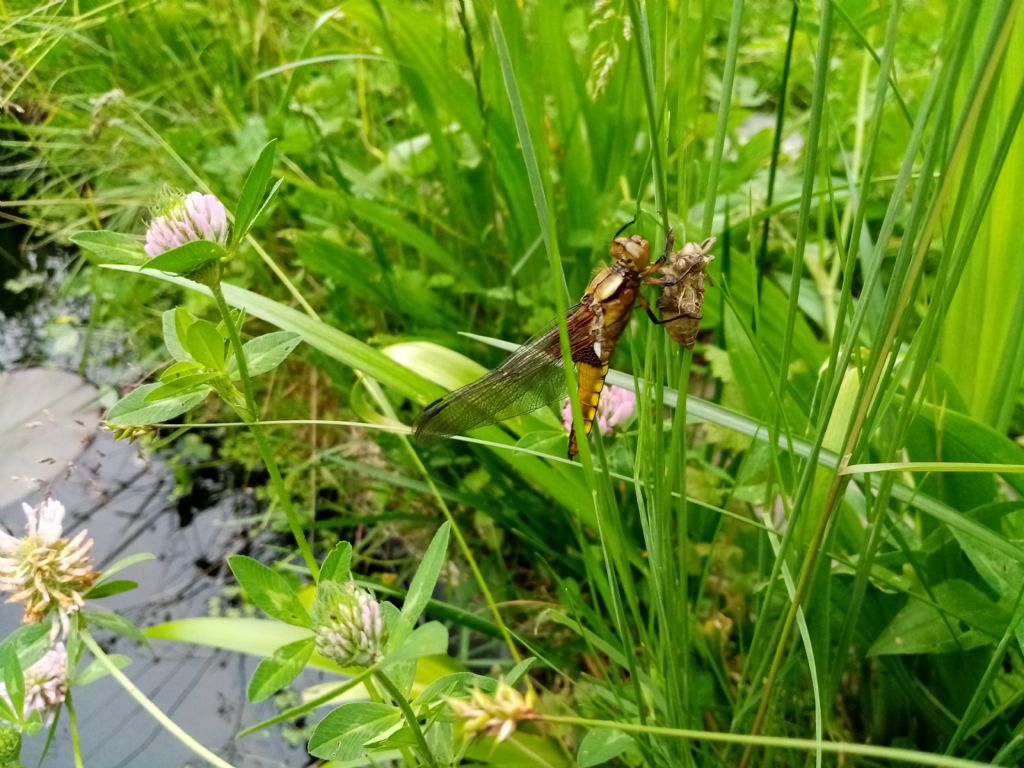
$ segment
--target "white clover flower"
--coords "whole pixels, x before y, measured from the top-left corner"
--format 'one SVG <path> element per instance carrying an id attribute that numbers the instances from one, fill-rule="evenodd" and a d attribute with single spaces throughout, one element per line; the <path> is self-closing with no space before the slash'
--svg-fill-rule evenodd
<path id="1" fill-rule="evenodd" d="M 193 241 L 207 240 L 226 245 L 228 237 L 227 213 L 224 205 L 215 195 L 192 192 L 187 195 L 175 194 L 162 206 L 162 213 L 154 218 L 147 231 L 145 251 L 151 258 Z"/>
<path id="2" fill-rule="evenodd" d="M 486 732 L 495 737 L 499 743 L 511 736 L 519 722 L 537 719 L 537 704 L 536 695 L 532 688 L 528 688 L 524 695 L 501 679 L 494 694 L 488 694 L 478 689 L 473 690 L 468 701 L 451 698 L 446 699 L 455 716 L 464 721 L 463 730 L 470 735 L 479 732 Z"/>
<path id="3" fill-rule="evenodd" d="M 47 721 L 64 701 L 67 693 L 68 669 L 68 657 L 64 644 L 59 642 L 52 647 L 37 661 L 24 670 L 24 709 L 23 716 L 27 717 L 32 710 L 38 711 Z M 0 682 L 0 695 L 10 704 L 10 700 L 5 686 Z"/>
<path id="4" fill-rule="evenodd" d="M 24 623 L 40 622 L 51 607 L 56 610 L 61 629 L 67 632 L 69 616 L 82 606 L 84 593 L 89 589 L 99 574 L 91 568 L 90 554 L 93 543 L 84 529 L 70 541 L 64 537 L 62 528 L 65 511 L 62 503 L 48 498 L 35 508 L 23 503 L 26 520 L 26 535 L 20 539 L 0 530 L 0 591 L 12 593 L 6 602 L 20 602 L 24 604 Z"/>
<path id="5" fill-rule="evenodd" d="M 634 393 L 629 390 L 615 386 L 609 386 L 604 392 L 599 403 L 597 420 L 601 432 L 606 433 L 629 420 L 635 411 L 636 398 Z M 572 415 L 570 398 L 566 398 L 562 416 L 563 424 L 568 430 L 572 430 Z"/>
<path id="6" fill-rule="evenodd" d="M 317 652 L 343 666 L 370 666 L 380 658 L 383 641 L 383 625 L 380 606 L 371 593 L 351 582 L 341 583 L 326 581 L 318 584 L 313 609 L 314 633 Z"/>

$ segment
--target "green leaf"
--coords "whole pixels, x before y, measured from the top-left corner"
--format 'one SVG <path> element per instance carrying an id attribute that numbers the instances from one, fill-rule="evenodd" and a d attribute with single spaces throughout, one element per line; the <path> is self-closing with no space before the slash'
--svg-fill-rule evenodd
<path id="1" fill-rule="evenodd" d="M 439 529 L 433 538 L 424 555 L 413 579 L 404 601 L 396 631 L 393 637 L 396 647 L 400 647 L 427 605 L 447 556 L 447 548 L 451 523 L 445 522 Z"/>
<path id="2" fill-rule="evenodd" d="M 146 636 L 152 639 L 189 643 L 269 658 L 281 646 L 308 638 L 309 634 L 308 628 L 293 626 L 278 621 L 250 618 L 198 617 L 167 622 L 145 628 Z M 314 652 L 307 666 L 339 673 L 344 670 L 335 663 Z"/>
<path id="3" fill-rule="evenodd" d="M 218 330 L 216 325 L 208 321 L 199 319 L 195 321 L 188 330 L 186 346 L 187 350 L 195 360 L 213 371 L 222 372 L 226 370 L 225 363 L 225 354 L 226 340 Z"/>
<path id="4" fill-rule="evenodd" d="M 225 258 L 227 254 L 223 246 L 216 242 L 208 240 L 195 240 L 165 252 L 151 259 L 145 266 L 150 269 L 177 275 L 187 276 L 204 266 L 218 260 Z"/>
<path id="5" fill-rule="evenodd" d="M 0 660 L 3 665 L 3 678 L 6 689 L 6 696 L 10 702 L 14 713 L 22 713 L 24 709 L 25 683 L 23 671 L 16 648 L 13 644 L 4 647 Z"/>
<path id="6" fill-rule="evenodd" d="M 72 682 L 74 687 L 87 685 L 97 681 L 105 677 L 110 674 L 108 667 L 96 660 L 95 659 L 80 672 L 75 673 Z M 132 662 L 130 657 L 120 654 L 108 654 L 108 660 L 118 669 L 126 669 Z"/>
<path id="7" fill-rule="evenodd" d="M 253 377 L 271 371 L 282 363 L 301 341 L 301 336 L 295 333 L 284 331 L 277 331 L 260 336 L 246 342 L 243 346 L 249 376 Z M 227 369 L 230 375 L 234 378 L 238 377 L 237 361 L 233 358 L 229 361 Z"/>
<path id="8" fill-rule="evenodd" d="M 527 657 L 518 663 L 505 674 L 505 680 L 511 686 L 515 686 L 525 675 L 537 660 L 536 657 Z"/>
<path id="9" fill-rule="evenodd" d="M 426 656 L 446 654 L 448 649 L 448 630 L 441 622 L 432 621 L 415 628 L 397 648 L 388 652 L 385 657 L 385 665 Z"/>
<path id="10" fill-rule="evenodd" d="M 323 561 L 320 572 L 320 581 L 327 580 L 342 583 L 349 579 L 352 550 L 350 542 L 342 541 L 335 546 Z"/>
<path id="11" fill-rule="evenodd" d="M 632 743 L 632 737 L 623 732 L 613 729 L 592 729 L 586 733 L 580 743 L 577 758 L 580 768 L 587 768 L 603 764 L 621 755 Z"/>
<path id="12" fill-rule="evenodd" d="M 267 143 L 262 149 L 255 163 L 249 173 L 245 181 L 236 207 L 232 242 L 237 244 L 247 235 L 264 203 L 264 197 L 271 175 L 276 149 L 276 139 Z"/>
<path id="13" fill-rule="evenodd" d="M 92 263 L 114 262 L 122 264 L 141 265 L 148 261 L 149 257 L 144 250 L 144 244 L 140 238 L 116 232 L 101 230 L 77 232 L 71 236 L 70 240 L 78 246 Z"/>
<path id="14" fill-rule="evenodd" d="M 967 650 L 993 643 L 1005 632 L 1010 616 L 975 586 L 964 580 L 946 580 L 931 589 L 935 605 L 925 601 L 926 595 L 911 599 L 880 633 L 868 652 L 869 656 L 908 654 L 934 654 Z"/>
<path id="15" fill-rule="evenodd" d="M 314 639 L 310 637 L 278 648 L 271 657 L 261 660 L 250 680 L 247 693 L 249 701 L 254 702 L 260 701 L 272 695 L 286 686 L 304 669 L 314 650 Z"/>
<path id="16" fill-rule="evenodd" d="M 120 559 L 105 569 L 102 573 L 101 579 L 99 583 L 102 583 L 117 573 L 130 567 L 143 562 L 151 561 L 155 561 L 156 557 L 152 554 L 148 553 L 137 553 Z"/>
<path id="17" fill-rule="evenodd" d="M 211 372 L 205 372 L 181 376 L 162 383 L 146 395 L 146 402 L 156 402 L 171 398 L 182 397 L 202 392 L 208 394 L 212 389 L 206 383 L 217 378 L 218 374 Z"/>
<path id="18" fill-rule="evenodd" d="M 85 599 L 98 599 L 127 592 L 137 588 L 138 586 L 137 582 L 130 580 L 112 580 L 97 585 L 91 588 L 84 596 Z"/>
<path id="19" fill-rule="evenodd" d="M 356 702 L 338 707 L 317 724 L 308 744 L 309 753 L 319 758 L 333 760 L 352 760 L 361 756 L 366 743 L 382 736 L 401 721 L 401 713 L 397 708 L 387 704 L 372 702 Z"/>
<path id="20" fill-rule="evenodd" d="M 415 702 L 418 709 L 425 707 L 441 697 L 457 697 L 466 695 L 475 688 L 488 693 L 493 693 L 497 688 L 497 682 L 492 678 L 470 672 L 456 672 L 441 677 L 424 687 L 416 697 Z"/>
<path id="21" fill-rule="evenodd" d="M 187 328 L 194 320 L 185 309 L 178 307 L 162 312 L 162 329 L 165 346 L 174 360 L 181 362 L 191 362 L 192 359 L 181 340 L 185 335 Z"/>
<path id="22" fill-rule="evenodd" d="M 163 384 L 149 384 L 137 388 L 116 403 L 107 414 L 107 421 L 114 426 L 139 426 L 165 422 L 189 411 L 203 401 L 209 394 L 211 390 L 207 389 L 151 402 L 146 399 L 148 395 Z"/>
<path id="23" fill-rule="evenodd" d="M 83 613 L 89 626 L 99 627 L 133 639 L 145 646 L 149 647 L 149 641 L 139 628 L 129 621 L 118 614 L 111 612 L 91 609 Z"/>
<path id="24" fill-rule="evenodd" d="M 312 628 L 312 621 L 306 609 L 301 602 L 293 586 L 283 575 L 251 558 L 240 555 L 235 555 L 229 558 L 229 565 L 237 581 L 245 590 L 253 604 L 269 615 L 291 625 Z"/>
<path id="25" fill-rule="evenodd" d="M 202 365 L 189 359 L 188 361 L 176 362 L 171 365 L 160 374 L 160 379 L 161 383 L 166 383 L 176 381 L 186 376 L 190 376 L 205 371 Z"/>

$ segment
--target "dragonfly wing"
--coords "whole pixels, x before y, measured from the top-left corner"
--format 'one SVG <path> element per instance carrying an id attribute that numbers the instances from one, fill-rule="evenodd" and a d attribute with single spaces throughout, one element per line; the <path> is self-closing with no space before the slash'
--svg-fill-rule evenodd
<path id="1" fill-rule="evenodd" d="M 533 411 L 556 400 L 566 389 L 557 323 L 553 323 L 523 345 L 500 365 L 476 381 L 455 391 L 427 406 L 413 429 L 417 439 L 427 441 L 461 433 Z M 574 360 L 578 350 L 592 348 L 597 334 L 594 312 L 582 304 L 570 309 L 566 317 Z"/>

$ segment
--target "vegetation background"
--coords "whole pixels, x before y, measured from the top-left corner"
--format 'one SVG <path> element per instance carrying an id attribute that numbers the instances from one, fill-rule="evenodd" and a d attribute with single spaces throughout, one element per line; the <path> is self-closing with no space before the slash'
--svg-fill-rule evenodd
<path id="1" fill-rule="evenodd" d="M 1024 204 L 1024 27 L 1019 0 L 946 0 L 489 2 L 201 3 L 108 1 L 0 4 L 2 216 L 31 249 L 64 249 L 76 267 L 62 290 L 91 300 L 80 334 L 83 371 L 118 387 L 138 383 L 162 364 L 160 312 L 178 303 L 208 313 L 208 301 L 173 285 L 100 268 L 67 244 L 72 232 L 101 228 L 141 234 L 162 185 L 214 192 L 231 206 L 260 147 L 276 138 L 280 192 L 224 278 L 257 296 L 239 299 L 253 329 L 272 326 L 302 334 L 300 353 L 259 386 L 265 419 L 304 419 L 270 432 L 292 493 L 321 549 L 358 531 L 354 567 L 372 583 L 404 584 L 447 508 L 464 540 L 428 612 L 454 629 L 451 656 L 470 669 L 495 671 L 531 655 L 543 711 L 619 722 L 618 742 L 582 725 L 529 724 L 486 759 L 570 765 L 589 738 L 627 765 L 887 765 L 857 745 L 902 746 L 928 765 L 1019 764 L 1024 760 L 1023 475 L 1024 271 L 1015 224 Z M 465 331 L 519 342 L 560 312 L 606 260 L 609 236 L 639 208 L 638 230 L 660 249 L 668 223 L 680 242 L 718 236 L 700 343 L 691 356 L 637 314 L 613 361 L 640 397 L 631 429 L 597 439 L 576 465 L 562 462 L 564 434 L 553 411 L 480 432 L 481 441 L 421 447 L 378 427 L 410 422 L 429 400 L 500 362 L 503 353 L 459 334 Z M 219 429 L 219 460 L 256 467 L 259 460 L 245 433 Z M 753 734 L 757 748 L 717 743 L 719 733 Z M 840 757 L 795 739 L 842 742 Z M 191 418 L 219 422 L 213 406 Z M 481 571 L 468 577 L 467 550 Z"/>

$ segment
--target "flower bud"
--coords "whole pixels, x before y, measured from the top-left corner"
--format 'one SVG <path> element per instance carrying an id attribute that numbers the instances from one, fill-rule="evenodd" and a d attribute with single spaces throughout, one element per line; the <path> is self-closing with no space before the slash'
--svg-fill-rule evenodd
<path id="1" fill-rule="evenodd" d="M 192 192 L 187 195 L 173 192 L 162 206 L 162 212 L 152 220 L 146 234 L 145 252 L 152 258 L 165 252 L 197 240 L 207 240 L 226 245 L 228 236 L 227 213 L 225 207 L 215 195 Z"/>
<path id="2" fill-rule="evenodd" d="M 21 732 L 16 728 L 8 726 L 4 726 L 0 728 L 0 768 L 5 768 L 8 766 L 20 765 L 17 760 L 20 754 L 21 742 Z"/>
<path id="3" fill-rule="evenodd" d="M 370 666 L 380 658 L 383 641 L 383 626 L 380 606 L 371 593 L 351 582 L 343 583 L 324 581 L 317 586 L 316 598 L 313 607 L 314 634 L 317 652 L 343 666 Z"/>

